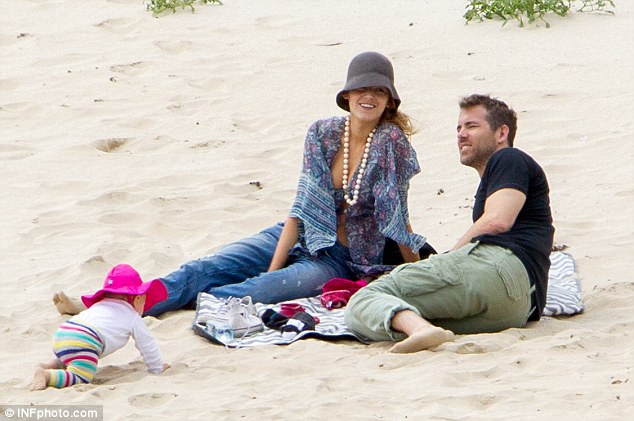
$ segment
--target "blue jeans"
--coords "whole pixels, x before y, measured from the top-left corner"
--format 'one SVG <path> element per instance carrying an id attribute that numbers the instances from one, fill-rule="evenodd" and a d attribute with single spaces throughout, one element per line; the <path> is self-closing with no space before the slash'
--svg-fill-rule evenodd
<path id="1" fill-rule="evenodd" d="M 156 316 L 166 312 L 184 308 L 192 308 L 195 304 L 198 293 L 206 292 L 220 298 L 252 296 L 253 301 L 268 304 L 319 295 L 325 282 L 337 277 L 350 279 L 354 276 L 347 263 L 351 260 L 348 249 L 338 242 L 332 246 L 319 252 L 317 256 L 310 256 L 297 247 L 290 253 L 285 268 L 272 272 L 267 272 L 284 225 L 280 223 L 255 235 L 225 246 L 216 253 L 184 264 L 176 271 L 160 279 L 167 289 L 168 298 L 152 307 L 145 315 Z"/>

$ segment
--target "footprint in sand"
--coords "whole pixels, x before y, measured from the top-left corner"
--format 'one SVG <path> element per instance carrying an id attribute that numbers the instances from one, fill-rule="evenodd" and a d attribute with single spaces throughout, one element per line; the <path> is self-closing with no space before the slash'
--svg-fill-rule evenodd
<path id="1" fill-rule="evenodd" d="M 131 396 L 128 400 L 132 406 L 143 408 L 155 408 L 160 404 L 164 404 L 170 402 L 179 395 L 171 393 L 149 393 L 147 394 L 140 394 Z"/>
<path id="2" fill-rule="evenodd" d="M 35 155 L 35 151 L 33 148 L 22 146 L 16 145 L 0 144 L 0 158 L 10 160 L 20 160 Z"/>
<path id="3" fill-rule="evenodd" d="M 108 384 L 115 385 L 117 384 L 138 381 L 144 377 L 151 374 L 146 371 L 145 364 L 141 361 L 137 361 L 124 365 L 106 365 L 99 368 L 97 374 L 91 383 L 95 385 L 103 385 Z M 99 392 L 95 392 L 99 397 Z"/>
<path id="4" fill-rule="evenodd" d="M 111 138 L 107 139 L 100 139 L 93 143 L 93 146 L 98 150 L 108 153 L 115 152 L 123 148 L 130 139 L 128 138 Z"/>
<path id="5" fill-rule="evenodd" d="M 129 73 L 133 70 L 142 68 L 146 67 L 145 63 L 144 63 L 140 61 L 136 61 L 138 62 L 134 62 L 127 64 L 114 65 L 110 67 L 110 71 L 124 74 Z"/>
<path id="6" fill-rule="evenodd" d="M 103 224 L 110 225 L 123 225 L 132 223 L 136 223 L 140 224 L 147 220 L 147 216 L 141 213 L 121 212 L 117 212 L 115 213 L 107 213 L 102 215 L 98 218 L 98 222 Z M 130 235 L 135 235 L 132 231 Z"/>
<path id="7" fill-rule="evenodd" d="M 270 16 L 260 17 L 255 19 L 255 26 L 264 29 L 271 28 L 275 28 L 284 29 L 290 27 L 300 20 L 296 16 L 288 15 L 280 15 L 278 16 Z"/>
<path id="8" fill-rule="evenodd" d="M 634 197 L 634 189 L 628 189 L 630 190 L 619 191 L 614 194 L 615 196 L 620 197 L 626 197 L 626 198 L 630 197 Z"/>
<path id="9" fill-rule="evenodd" d="M 193 43 L 189 41 L 180 40 L 176 41 L 159 41 L 155 43 L 160 49 L 169 53 L 176 54 L 181 53 L 187 50 Z"/>
<path id="10" fill-rule="evenodd" d="M 112 191 L 100 195 L 94 198 L 78 201 L 77 204 L 81 206 L 89 206 L 104 207 L 107 205 L 111 205 L 132 204 L 136 202 L 136 196 L 130 193 L 123 191 Z"/>
<path id="11" fill-rule="evenodd" d="M 217 139 L 215 140 L 214 140 L 202 142 L 197 143 L 191 146 L 188 147 L 192 149 L 207 148 L 209 148 L 214 149 L 223 146 L 226 142 L 225 140 Z"/>
<path id="12" fill-rule="evenodd" d="M 108 19 L 94 25 L 94 26 L 108 31 L 113 33 L 120 34 L 126 34 L 134 30 L 138 29 L 135 21 L 129 19 L 125 19 L 121 18 L 119 19 Z"/>
<path id="13" fill-rule="evenodd" d="M 513 335 L 497 334 L 479 334 L 481 335 L 476 335 L 464 337 L 454 342 L 447 342 L 441 345 L 438 349 L 453 352 L 457 354 L 481 354 L 499 351 L 509 347 L 518 342 L 518 338 Z"/>

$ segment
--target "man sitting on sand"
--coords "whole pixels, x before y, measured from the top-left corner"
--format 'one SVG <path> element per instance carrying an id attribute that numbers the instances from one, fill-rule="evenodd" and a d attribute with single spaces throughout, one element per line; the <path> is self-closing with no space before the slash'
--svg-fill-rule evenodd
<path id="1" fill-rule="evenodd" d="M 473 210 L 473 224 L 450 251 L 418 262 L 401 265 L 353 295 L 346 310 L 345 321 L 349 328 L 373 340 L 382 341 L 399 341 L 390 350 L 396 353 L 417 352 L 453 339 L 454 333 L 463 334 L 493 332 L 515 327 L 524 327 L 528 321 L 539 320 L 545 304 L 551 251 L 554 233 L 549 201 L 549 187 L 543 170 L 530 156 L 512 146 L 517 126 L 517 114 L 503 102 L 484 95 L 472 95 L 461 100 L 457 132 L 457 139 L 461 163 L 477 170 L 481 180 L 475 198 Z"/>

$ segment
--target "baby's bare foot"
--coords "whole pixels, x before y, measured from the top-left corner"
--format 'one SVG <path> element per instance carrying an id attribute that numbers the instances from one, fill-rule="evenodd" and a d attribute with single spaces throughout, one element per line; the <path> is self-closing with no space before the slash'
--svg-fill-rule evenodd
<path id="1" fill-rule="evenodd" d="M 404 340 L 395 344 L 389 351 L 393 353 L 412 353 L 435 347 L 445 342 L 454 340 L 454 335 L 451 331 L 443 329 L 439 327 L 426 327 L 415 332 Z"/>
<path id="2" fill-rule="evenodd" d="M 30 390 L 34 391 L 35 390 L 43 390 L 47 388 L 48 382 L 50 378 L 50 374 L 45 370 L 41 368 L 37 368 L 34 375 L 32 384 Z"/>
<path id="3" fill-rule="evenodd" d="M 74 315 L 78 314 L 86 308 L 80 300 L 76 299 L 71 299 L 62 291 L 53 294 L 53 302 L 56 307 L 58 312 L 63 315 L 64 314 Z"/>

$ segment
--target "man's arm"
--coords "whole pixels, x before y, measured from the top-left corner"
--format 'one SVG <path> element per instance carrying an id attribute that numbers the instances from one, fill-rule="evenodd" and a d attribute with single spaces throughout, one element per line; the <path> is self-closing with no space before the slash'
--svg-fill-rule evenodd
<path id="1" fill-rule="evenodd" d="M 518 190 L 510 188 L 505 188 L 497 191 L 490 195 L 486 200 L 483 214 L 469 229 L 454 246 L 451 250 L 455 250 L 469 243 L 475 237 L 484 234 L 497 234 L 509 231 L 513 225 L 526 200 L 526 195 Z"/>

